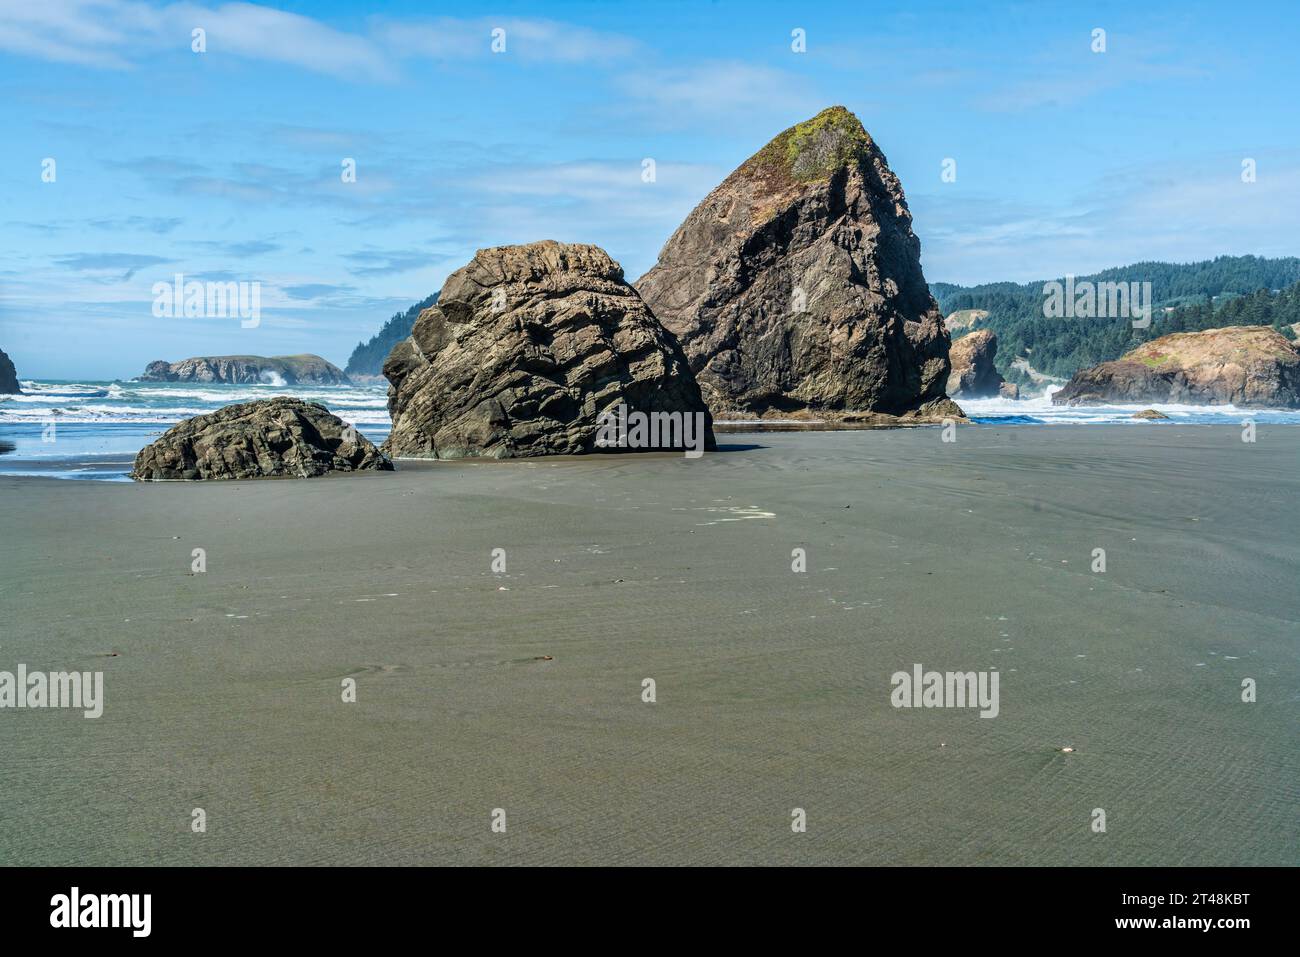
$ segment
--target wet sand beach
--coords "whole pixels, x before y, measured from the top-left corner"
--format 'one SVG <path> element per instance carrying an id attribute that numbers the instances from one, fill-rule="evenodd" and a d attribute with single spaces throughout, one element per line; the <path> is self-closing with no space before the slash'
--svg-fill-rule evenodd
<path id="1" fill-rule="evenodd" d="M 123 485 L 0 476 L 0 669 L 104 671 L 104 716 L 54 709 L 0 709 L 0 864 L 1020 864 L 1247 865 L 1300 863 L 1300 516 L 1300 428 L 1262 425 L 1253 445 L 1234 426 L 1159 426 L 967 427 L 948 445 L 938 429 L 719 435 L 720 451 L 701 458 L 637 455 L 501 462 L 401 463 L 398 473 L 293 481 Z M 894 709 L 889 677 L 916 664 L 941 671 L 998 670 L 999 716 L 983 720 L 975 709 Z M 793 808 L 806 810 L 807 833 L 791 832 Z M 806 549 L 807 573 L 792 572 L 792 549 Z M 1258 701 L 1242 702 L 1242 679 L 1256 680 Z M 206 573 L 192 574 L 193 549 L 205 549 Z M 356 703 L 342 701 L 342 680 L 356 679 Z M 1106 572 L 1092 572 L 1093 549 L 1106 549 Z M 206 811 L 206 833 L 191 831 L 193 809 Z M 655 680 L 655 703 L 642 702 L 643 679 Z M 1095 808 L 1105 810 L 1106 833 L 1092 832 Z M 505 810 L 506 833 L 491 830 L 496 808 Z M 496 548 L 505 549 L 505 573 L 491 571 Z"/>

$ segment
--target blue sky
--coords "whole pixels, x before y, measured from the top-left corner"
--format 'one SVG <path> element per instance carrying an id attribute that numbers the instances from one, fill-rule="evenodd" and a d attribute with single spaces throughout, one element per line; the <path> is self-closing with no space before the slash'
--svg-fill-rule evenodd
<path id="1" fill-rule="evenodd" d="M 207 354 L 316 352 L 339 364 L 391 314 L 434 291 L 480 247 L 548 238 L 599 243 L 637 279 L 690 209 L 735 166 L 788 126 L 838 102 L 854 110 L 881 146 L 907 191 L 930 281 L 1032 280 L 1152 259 L 1187 261 L 1223 254 L 1300 255 L 1300 4 L 1277 3 L 817 3 L 712 2 L 493 4 L 388 3 L 367 14 L 345 3 L 233 4 L 0 0 L 0 89 L 4 134 L 0 162 L 0 343 L 24 377 L 127 378 L 155 359 Z M 226 318 L 155 318 L 151 288 L 178 271 L 188 278 L 260 282 L 263 319 L 255 329 Z M 356 159 L 356 183 L 341 182 L 342 161 Z M 190 49 L 195 27 L 206 30 L 207 53 Z M 1245 157 L 1256 160 L 1256 182 L 1241 182 Z M 1092 51 L 1094 28 L 1106 30 L 1106 52 Z M 490 50 L 495 28 L 505 29 L 505 52 Z M 955 182 L 940 179 L 947 158 L 957 160 Z M 791 50 L 794 29 L 806 34 L 806 53 Z M 55 182 L 42 182 L 44 159 L 55 159 Z M 655 182 L 641 181 L 646 158 L 656 161 Z"/>

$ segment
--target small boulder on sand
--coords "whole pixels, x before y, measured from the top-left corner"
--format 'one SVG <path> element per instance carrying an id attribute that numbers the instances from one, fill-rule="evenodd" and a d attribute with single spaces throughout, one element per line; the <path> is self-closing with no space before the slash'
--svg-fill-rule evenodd
<path id="1" fill-rule="evenodd" d="M 131 478 L 144 481 L 287 477 L 308 478 L 339 471 L 393 470 L 393 464 L 375 445 L 320 404 L 286 397 L 281 397 L 233 405 L 180 422 L 137 454 Z"/>

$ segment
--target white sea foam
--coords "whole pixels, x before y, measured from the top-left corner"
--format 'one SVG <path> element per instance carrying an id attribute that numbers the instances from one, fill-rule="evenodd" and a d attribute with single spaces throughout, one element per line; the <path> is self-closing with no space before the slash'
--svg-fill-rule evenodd
<path id="1" fill-rule="evenodd" d="M 6 408 L 0 404 L 0 423 L 41 423 L 52 421 L 58 424 L 128 423 L 170 425 L 191 417 L 215 411 L 215 408 L 187 407 L 183 408 L 169 407 L 150 409 L 137 409 L 128 407 L 87 405 L 50 407 Z M 354 425 L 390 425 L 390 419 L 386 411 L 367 409 L 350 409 L 336 406 L 330 410 L 342 419 Z"/>
<path id="2" fill-rule="evenodd" d="M 1154 409 L 1168 416 L 1171 421 L 1186 424 L 1237 424 L 1248 418 L 1261 422 L 1300 424 L 1300 411 L 1281 409 L 1246 409 L 1228 405 L 1216 406 L 1155 403 L 1075 406 L 1053 405 L 1051 397 L 1063 387 L 1051 385 L 1040 395 L 1017 400 L 998 397 L 978 399 L 957 398 L 957 403 L 971 419 L 989 424 L 1115 424 L 1150 425 L 1150 420 L 1133 419 L 1134 414 L 1147 409 Z"/>
<path id="3" fill-rule="evenodd" d="M 285 395 L 322 404 L 348 422 L 361 426 L 389 424 L 385 391 L 382 387 L 297 387 L 268 384 L 251 384 L 234 386 L 136 382 L 50 382 L 26 380 L 22 382 L 23 394 L 0 397 L 0 423 L 39 423 L 48 420 L 71 424 L 119 423 L 170 424 L 232 404 Z"/>

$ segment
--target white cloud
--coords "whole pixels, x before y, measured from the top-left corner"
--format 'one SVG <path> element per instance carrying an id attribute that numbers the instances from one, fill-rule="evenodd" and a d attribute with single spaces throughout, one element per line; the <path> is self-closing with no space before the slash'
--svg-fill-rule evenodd
<path id="1" fill-rule="evenodd" d="M 210 7 L 184 2 L 159 7 L 129 0 L 0 0 L 0 49 L 30 57 L 95 67 L 126 68 L 166 49 L 189 53 L 193 29 L 206 30 L 208 55 L 228 53 L 247 58 L 294 65 L 317 72 L 386 80 L 393 72 L 382 50 L 368 39 L 336 30 L 308 17 L 253 4 L 233 3 Z"/>
<path id="2" fill-rule="evenodd" d="M 505 50 L 501 55 L 530 62 L 581 63 L 602 63 L 616 61 L 634 54 L 639 45 L 629 38 L 554 21 L 511 18 L 481 18 L 472 20 L 448 18 L 420 21 L 405 21 L 376 16 L 371 22 L 371 32 L 377 40 L 396 55 L 444 60 L 454 60 L 490 54 L 493 30 L 504 29 Z"/>
<path id="3" fill-rule="evenodd" d="M 601 63 L 617 61 L 636 52 L 636 43 L 624 37 L 552 21 L 513 18 L 412 20 L 372 17 L 364 33 L 341 30 L 304 15 L 244 2 L 209 6 L 187 2 L 158 6 L 131 0 L 0 0 L 0 50 L 44 60 L 122 70 L 164 50 L 188 53 L 194 28 L 206 31 L 207 56 L 231 55 L 263 62 L 281 63 L 320 73 L 366 81 L 390 81 L 397 77 L 396 61 L 404 57 L 449 60 L 490 55 L 491 32 L 496 26 L 506 30 L 507 56 L 528 62 Z"/>
<path id="4" fill-rule="evenodd" d="M 247 58 L 283 63 L 343 77 L 386 80 L 394 76 L 393 68 L 381 49 L 369 39 L 336 30 L 308 17 L 247 3 L 233 3 L 210 10 L 186 4 L 170 7 L 166 10 L 176 22 L 188 21 L 189 28 L 201 27 L 207 30 L 208 55 L 228 51 Z"/>
<path id="5" fill-rule="evenodd" d="M 469 178 L 465 184 L 486 194 L 541 197 L 578 200 L 602 204 L 636 204 L 642 201 L 655 207 L 667 201 L 694 196 L 697 201 L 720 180 L 719 171 L 712 166 L 674 162 L 656 163 L 654 182 L 643 181 L 643 158 L 631 158 L 625 161 L 585 161 L 539 165 L 503 167 L 482 172 Z"/>
<path id="6" fill-rule="evenodd" d="M 109 68 L 123 68 L 129 64 L 114 48 L 125 45 L 133 17 L 122 18 L 122 5 L 97 3 L 92 0 L 51 0 L 35 3 L 18 0 L 0 0 L 0 49 L 49 61 Z"/>

